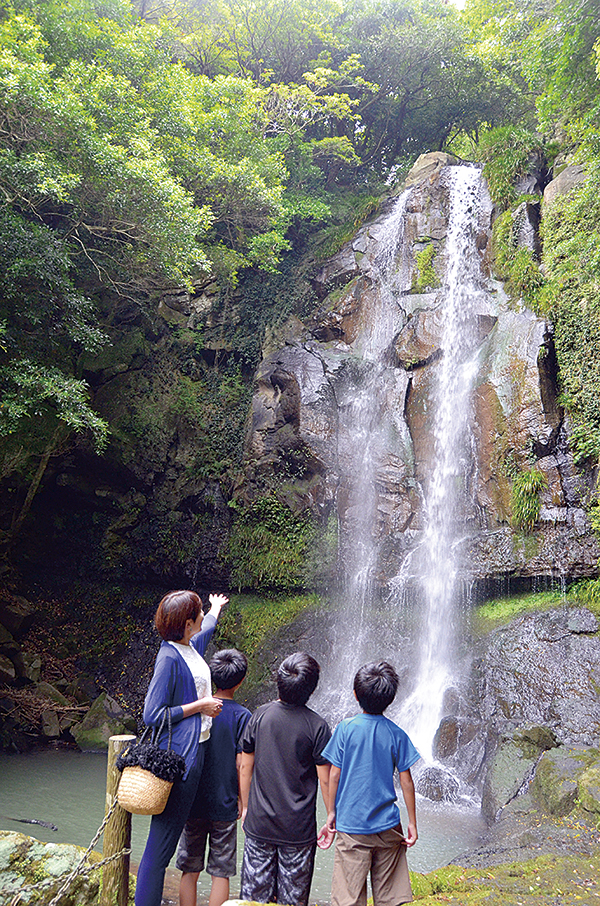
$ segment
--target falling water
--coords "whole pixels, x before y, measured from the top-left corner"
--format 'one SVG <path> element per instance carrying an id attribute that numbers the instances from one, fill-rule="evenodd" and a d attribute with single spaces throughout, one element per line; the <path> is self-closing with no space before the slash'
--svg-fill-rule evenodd
<path id="1" fill-rule="evenodd" d="M 479 365 L 477 313 L 482 307 L 480 264 L 474 236 L 477 225 L 475 214 L 482 189 L 478 170 L 455 166 L 447 171 L 450 191 L 450 214 L 446 248 L 447 272 L 443 296 L 442 331 L 442 356 L 437 366 L 435 389 L 432 395 L 434 452 L 433 468 L 425 493 L 425 530 L 420 552 L 420 575 L 424 604 L 415 688 L 402 707 L 401 719 L 424 756 L 431 757 L 431 744 L 438 725 L 445 691 L 452 681 L 452 664 L 456 654 L 459 593 L 456 547 L 464 535 L 467 515 L 469 477 L 473 467 L 471 424 L 471 400 Z"/>
<path id="2" fill-rule="evenodd" d="M 338 403 L 338 457 L 342 479 L 338 493 L 338 504 L 340 523 L 340 572 L 343 578 L 342 598 L 343 610 L 337 625 L 328 677 L 321 684 L 316 703 L 335 723 L 355 709 L 351 688 L 352 678 L 359 664 L 371 659 L 374 644 L 380 645 L 377 641 L 377 628 L 373 623 L 373 603 L 381 529 L 378 511 L 380 474 L 388 454 L 390 435 L 408 449 L 410 441 L 399 400 L 405 392 L 398 369 L 388 361 L 388 350 L 403 321 L 403 313 L 399 303 L 402 293 L 407 291 L 403 241 L 406 204 L 411 193 L 408 189 L 399 198 L 384 226 L 376 265 L 380 276 L 378 288 L 366 310 L 356 350 L 359 355 Z"/>
<path id="3" fill-rule="evenodd" d="M 338 452 L 341 480 L 338 494 L 341 571 L 344 577 L 343 604 L 327 675 L 317 703 L 335 721 L 355 710 L 350 691 L 354 671 L 364 661 L 386 658 L 405 668 L 405 676 L 415 678 L 414 687 L 396 715 L 426 758 L 431 756 L 432 739 L 439 722 L 444 692 L 451 682 L 455 646 L 459 581 L 455 550 L 465 532 L 469 478 L 473 470 L 471 423 L 471 397 L 478 369 L 477 312 L 482 310 L 480 262 L 475 239 L 483 189 L 478 169 L 468 167 L 448 167 L 441 178 L 449 193 L 450 215 L 445 249 L 446 273 L 435 301 L 442 323 L 441 356 L 434 368 L 434 388 L 428 403 L 434 453 L 427 477 L 422 478 L 423 531 L 412 533 L 414 540 L 400 572 L 389 586 L 385 606 L 378 569 L 385 532 L 382 523 L 382 499 L 389 459 L 410 460 L 412 448 L 403 412 L 409 375 L 397 366 L 389 352 L 400 329 L 406 324 L 406 307 L 411 305 L 409 257 L 403 239 L 409 190 L 400 197 L 384 225 L 378 258 L 379 284 L 368 305 L 360 339 L 354 345 L 358 354 L 356 373 L 339 400 Z"/>

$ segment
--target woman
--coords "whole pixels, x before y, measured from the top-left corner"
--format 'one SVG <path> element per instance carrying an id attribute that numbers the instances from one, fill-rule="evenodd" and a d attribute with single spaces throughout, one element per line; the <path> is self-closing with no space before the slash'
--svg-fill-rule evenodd
<path id="1" fill-rule="evenodd" d="M 209 738 L 212 718 L 221 712 L 222 701 L 212 697 L 210 671 L 202 656 L 214 631 L 221 609 L 229 599 L 224 595 L 208 595 L 211 606 L 203 625 L 202 600 L 193 591 L 172 591 L 161 600 L 155 616 L 155 625 L 163 640 L 156 659 L 154 673 L 145 699 L 144 720 L 147 726 L 160 726 L 166 708 L 170 712 L 172 727 L 172 749 L 184 757 L 186 767 L 183 777 L 173 784 L 164 812 L 152 817 L 148 840 L 138 869 L 135 902 L 136 906 L 160 906 L 166 868 L 174 853 L 196 793 L 204 761 L 204 743 Z M 157 744 L 165 750 L 168 745 L 168 729 L 166 722 Z"/>

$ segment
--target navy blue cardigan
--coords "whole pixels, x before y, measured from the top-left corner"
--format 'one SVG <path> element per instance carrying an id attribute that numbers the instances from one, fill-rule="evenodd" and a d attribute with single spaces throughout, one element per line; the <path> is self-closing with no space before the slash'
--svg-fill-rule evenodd
<path id="1" fill-rule="evenodd" d="M 172 727 L 172 749 L 184 757 L 186 764 L 185 778 L 196 759 L 200 736 L 202 715 L 198 713 L 184 718 L 182 705 L 198 700 L 194 678 L 184 659 L 170 642 L 163 641 L 158 652 L 152 677 L 145 699 L 143 718 L 147 726 L 160 726 L 165 708 L 170 708 Z M 203 656 L 217 624 L 216 618 L 209 614 L 204 618 L 201 631 L 191 638 L 190 644 Z M 157 742 L 161 749 L 166 749 L 168 745 L 168 730 L 166 724 Z"/>

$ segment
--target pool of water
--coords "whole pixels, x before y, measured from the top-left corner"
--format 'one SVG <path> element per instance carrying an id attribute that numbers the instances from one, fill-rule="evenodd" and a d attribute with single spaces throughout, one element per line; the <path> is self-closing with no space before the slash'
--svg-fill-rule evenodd
<path id="1" fill-rule="evenodd" d="M 17 755 L 0 754 L 0 830 L 18 831 L 40 840 L 88 846 L 103 819 L 106 779 L 106 755 L 59 750 Z M 420 799 L 417 805 L 419 841 L 408 853 L 410 870 L 426 872 L 446 864 L 460 853 L 476 846 L 485 828 L 478 809 L 472 806 L 437 805 Z M 326 851 L 318 850 L 311 899 L 321 904 L 329 904 L 333 849 Z M 137 863 L 142 856 L 150 821 L 147 816 L 132 816 L 132 861 Z M 211 881 L 202 874 L 198 885 L 199 903 L 207 902 Z M 55 832 L 48 828 L 21 822 L 13 819 L 37 819 L 55 824 L 59 829 Z M 232 880 L 232 896 L 238 893 L 239 877 Z M 243 843 L 243 833 L 239 830 L 238 863 Z M 318 820 L 324 823 L 324 807 L 320 801 Z M 101 839 L 97 848 L 101 851 Z"/>

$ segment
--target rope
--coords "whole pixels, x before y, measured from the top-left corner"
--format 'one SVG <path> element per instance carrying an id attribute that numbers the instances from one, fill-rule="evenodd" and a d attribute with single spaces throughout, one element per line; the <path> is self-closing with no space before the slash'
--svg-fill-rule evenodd
<path id="1" fill-rule="evenodd" d="M 118 804 L 116 795 L 111 805 L 94 837 L 80 859 L 78 863 L 66 877 L 62 885 L 47 906 L 57 906 L 60 899 L 78 876 L 85 876 L 111 862 L 131 853 L 131 849 L 124 849 L 93 864 L 84 865 L 84 863 L 102 834 L 108 822 L 112 816 Z M 10 906 L 18 906 L 25 893 L 35 888 L 46 887 L 56 883 L 56 879 L 47 879 L 34 884 L 24 885 L 10 902 Z"/>

